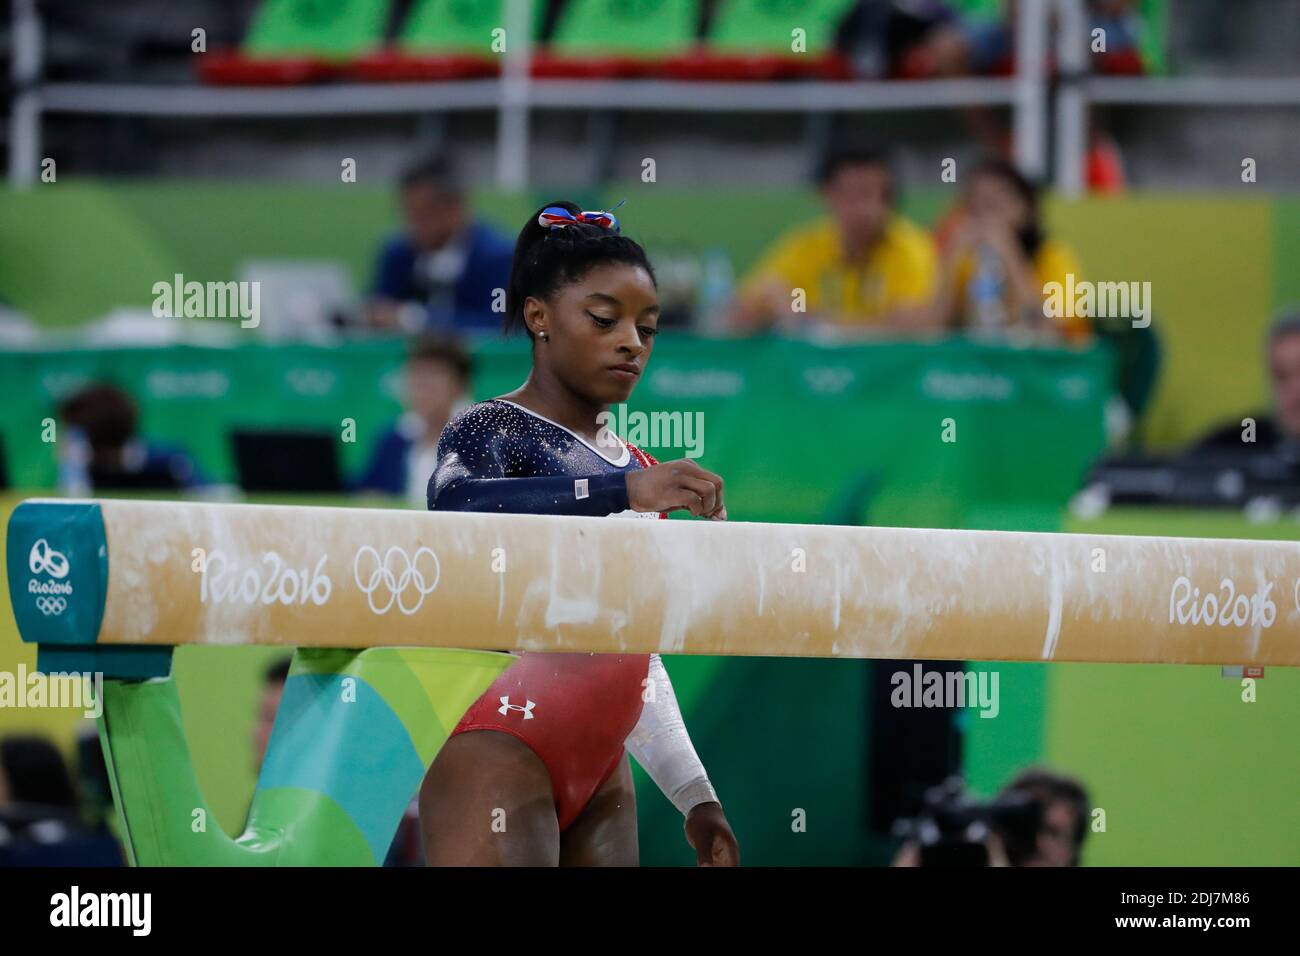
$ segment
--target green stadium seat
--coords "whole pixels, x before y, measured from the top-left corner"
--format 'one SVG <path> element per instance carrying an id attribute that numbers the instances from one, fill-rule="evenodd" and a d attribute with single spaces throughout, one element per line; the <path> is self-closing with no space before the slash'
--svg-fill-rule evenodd
<path id="1" fill-rule="evenodd" d="M 847 60 L 835 48 L 836 31 L 853 6 L 855 0 L 721 0 L 707 42 L 685 56 L 673 58 L 666 66 L 667 74 L 684 79 L 739 80 L 767 80 L 791 78 L 847 79 L 851 74 Z M 793 49 L 796 29 L 803 31 L 803 49 L 798 53 Z"/>
<path id="2" fill-rule="evenodd" d="M 381 44 L 392 0 L 264 0 L 239 51 L 214 51 L 198 56 L 199 75 L 204 82 L 222 85 L 280 85 L 312 82 L 337 75 L 346 62 L 370 52 Z"/>
<path id="3" fill-rule="evenodd" d="M 349 70 L 351 76 L 370 81 L 419 81 L 492 77 L 500 72 L 500 56 L 492 50 L 493 30 L 503 26 L 503 0 L 416 0 L 396 40 L 391 46 L 358 59 Z M 537 1 L 533 7 L 537 21 L 541 18 L 545 4 Z"/>
<path id="4" fill-rule="evenodd" d="M 534 76 L 584 78 L 644 77 L 656 74 L 668 58 L 687 54 L 695 42 L 699 15 L 699 0 L 567 0 L 549 44 L 534 55 L 532 70 Z"/>

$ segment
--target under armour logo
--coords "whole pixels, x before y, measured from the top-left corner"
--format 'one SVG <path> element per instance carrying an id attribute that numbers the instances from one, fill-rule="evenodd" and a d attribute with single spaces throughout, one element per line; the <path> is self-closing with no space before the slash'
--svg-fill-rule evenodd
<path id="1" fill-rule="evenodd" d="M 510 704 L 508 695 L 499 697 L 502 706 L 498 709 L 498 713 L 504 716 L 511 710 L 523 712 L 525 720 L 534 719 L 532 712 L 535 704 L 532 700 L 526 700 L 525 705 Z"/>

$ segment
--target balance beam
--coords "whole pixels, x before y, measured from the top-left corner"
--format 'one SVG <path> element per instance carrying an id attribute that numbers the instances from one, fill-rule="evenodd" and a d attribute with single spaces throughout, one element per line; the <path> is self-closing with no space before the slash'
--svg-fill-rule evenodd
<path id="1" fill-rule="evenodd" d="M 1300 665 L 1300 542 L 1284 542 L 680 521 L 649 522 L 567 517 L 115 500 L 32 500 L 15 509 L 7 530 L 8 584 L 21 636 L 40 645 L 43 662 L 69 670 L 138 668 L 141 676 L 158 673 L 172 646 L 189 644 L 351 648 L 413 646 L 503 650 L 873 658 L 1272 665 Z"/>

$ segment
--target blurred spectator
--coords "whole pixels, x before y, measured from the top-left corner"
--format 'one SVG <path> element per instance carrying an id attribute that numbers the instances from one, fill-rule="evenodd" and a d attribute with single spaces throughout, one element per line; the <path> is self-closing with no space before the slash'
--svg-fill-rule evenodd
<path id="1" fill-rule="evenodd" d="M 451 339 L 425 338 L 414 342 L 404 369 L 403 393 L 404 414 L 377 442 L 365 471 L 354 487 L 359 491 L 370 491 L 402 496 L 423 507 L 426 500 L 427 484 L 436 464 L 438 442 L 444 427 L 468 394 L 472 364 L 467 353 Z"/>
<path id="2" fill-rule="evenodd" d="M 934 304 L 934 321 L 941 326 L 981 330 L 1043 330 L 1070 338 L 1086 337 L 1091 327 L 1086 317 L 1075 315 L 1074 301 L 1064 301 L 1064 316 L 1053 321 L 1044 316 L 1045 285 L 1051 282 L 1066 283 L 1066 275 L 1073 275 L 1076 282 L 1082 278 L 1077 258 L 1068 246 L 1047 236 L 1041 223 L 1038 189 L 1009 162 L 992 158 L 967 175 L 965 191 L 959 206 L 941 227 L 942 264 L 939 291 Z"/>
<path id="3" fill-rule="evenodd" d="M 872 328 L 905 329 L 918 327 L 928 316 L 927 307 L 934 294 L 936 266 L 934 247 L 929 234 L 896 213 L 897 185 L 894 171 L 885 154 L 875 149 L 847 148 L 832 152 L 821 162 L 815 178 L 829 216 L 817 222 L 789 230 L 770 248 L 742 283 L 730 322 L 739 329 L 763 328 L 777 322 L 805 325 L 818 323 L 856 329 Z"/>
<path id="4" fill-rule="evenodd" d="M 510 242 L 471 217 L 464 191 L 448 159 L 438 157 L 411 166 L 400 179 L 400 203 L 405 225 L 404 232 L 387 240 L 379 253 L 371 301 L 367 310 L 368 321 L 376 327 L 414 332 L 437 329 L 461 331 L 499 332 L 504 310 L 493 311 L 498 290 L 506 289 L 513 250 Z"/>
<path id="5" fill-rule="evenodd" d="M 76 810 L 77 800 L 73 780 L 62 757 L 53 744 L 38 736 L 10 736 L 0 742 L 0 807 L 8 809 L 18 806 L 60 810 Z"/>
<path id="6" fill-rule="evenodd" d="M 1015 70 L 1014 43 L 1018 0 L 1006 0 L 997 16 L 964 15 L 938 11 L 946 4 L 922 3 L 926 25 L 902 55 L 894 72 L 905 78 L 947 78 L 972 75 L 1011 75 Z M 1135 0 L 1089 0 L 1086 40 L 1091 48 L 1098 29 L 1106 47 L 1091 54 L 1092 71 L 1110 75 L 1138 75 L 1145 72 L 1141 44 L 1144 25 Z M 1126 181 L 1122 158 L 1117 142 L 1098 125 L 1095 115 L 1090 117 L 1087 148 L 1084 163 L 1084 182 L 1089 192 L 1111 195 L 1124 191 Z M 961 114 L 972 136 L 989 152 L 1010 156 L 1010 137 L 1002 118 L 987 106 L 964 107 Z"/>
<path id="7" fill-rule="evenodd" d="M 856 75 L 875 78 L 883 76 L 909 77 L 935 75 L 934 58 L 945 54 L 943 44 L 950 46 L 963 35 L 957 17 L 950 4 L 939 0 L 858 0 L 841 23 L 837 35 L 837 46 L 846 53 Z"/>
<path id="8" fill-rule="evenodd" d="M 265 669 L 262 689 L 254 725 L 252 744 L 255 770 L 259 772 L 264 761 L 284 688 L 290 670 L 291 658 L 285 657 L 276 660 Z"/>
<path id="9" fill-rule="evenodd" d="M 176 447 L 151 443 L 138 436 L 138 411 L 135 401 L 123 390 L 111 384 L 96 384 L 84 388 L 65 399 L 57 410 L 64 432 L 58 442 L 60 465 L 60 489 L 66 494 L 86 494 L 93 490 L 172 490 L 194 488 L 205 483 L 189 456 Z"/>
<path id="10" fill-rule="evenodd" d="M 1091 807 L 1087 792 L 1080 782 L 1073 778 L 1041 769 L 1032 769 L 1021 772 L 999 795 L 1005 797 L 1020 794 L 1038 802 L 1042 811 L 1038 832 L 1030 839 L 1011 830 L 1001 833 L 1010 866 L 1077 866 L 1080 861 L 1081 848 L 1087 833 Z"/>
<path id="11" fill-rule="evenodd" d="M 1266 356 L 1272 392 L 1272 410 L 1253 414 L 1254 428 L 1248 431 L 1240 418 L 1214 430 L 1195 445 L 1191 452 L 1218 455 L 1269 456 L 1300 466 L 1300 309 L 1280 315 L 1269 330 Z"/>
<path id="12" fill-rule="evenodd" d="M 1002 4 L 1001 17 L 954 17 L 951 12 L 937 10 L 944 4 L 926 3 L 921 6 L 927 12 L 930 26 L 904 58 L 901 72 L 908 77 L 946 77 L 977 74 L 1009 75 L 1015 71 L 1015 26 L 1020 0 L 1007 0 Z M 1136 0 L 1088 0 L 1088 38 L 1091 43 L 1095 30 L 1103 30 L 1105 51 L 1099 51 L 1093 66 L 1098 72 L 1131 74 L 1143 72 L 1140 44 L 1143 27 Z"/>
<path id="13" fill-rule="evenodd" d="M 89 830 L 82 823 L 77 792 L 72 777 L 62 756 L 53 744 L 41 737 L 21 735 L 0 739 L 0 866 L 116 866 L 122 863 L 120 847 L 104 828 Z"/>

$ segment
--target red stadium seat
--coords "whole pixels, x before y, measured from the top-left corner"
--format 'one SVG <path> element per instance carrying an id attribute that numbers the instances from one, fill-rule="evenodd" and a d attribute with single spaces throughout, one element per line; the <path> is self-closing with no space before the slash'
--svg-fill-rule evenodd
<path id="1" fill-rule="evenodd" d="M 366 81 L 383 82 L 427 81 L 496 77 L 500 71 L 500 55 L 493 50 L 494 31 L 502 26 L 501 0 L 419 0 L 412 8 L 392 46 L 363 55 L 352 62 L 347 70 L 350 76 Z"/>
<path id="2" fill-rule="evenodd" d="M 698 6 L 696 0 L 568 0 L 548 46 L 536 52 L 531 69 L 534 76 L 548 78 L 607 79 L 647 77 L 661 74 L 663 63 L 673 56 L 687 52 L 695 41 Z"/>
<path id="3" fill-rule="evenodd" d="M 197 71 L 202 82 L 217 85 L 289 85 L 315 82 L 340 75 L 347 62 L 377 48 L 382 40 L 392 0 L 352 0 L 348 3 L 322 4 L 308 0 L 264 0 L 240 49 L 207 52 L 196 57 Z"/>
<path id="4" fill-rule="evenodd" d="M 834 80 L 851 78 L 852 72 L 848 60 L 834 48 L 836 30 L 852 5 L 851 0 L 723 0 L 707 41 L 682 54 L 671 57 L 663 64 L 663 73 L 676 79 L 726 81 L 763 81 L 800 78 Z M 804 46 L 796 52 L 794 48 L 797 36 Z"/>

